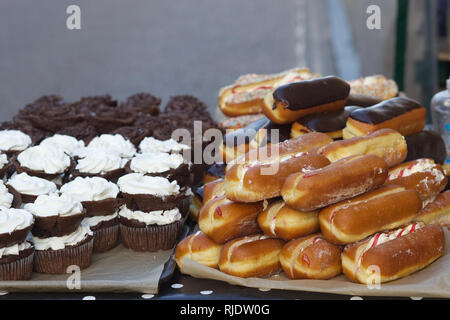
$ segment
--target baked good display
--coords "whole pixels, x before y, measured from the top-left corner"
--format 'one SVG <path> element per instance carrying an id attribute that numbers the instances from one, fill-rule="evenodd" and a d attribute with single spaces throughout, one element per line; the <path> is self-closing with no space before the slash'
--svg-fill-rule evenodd
<path id="1" fill-rule="evenodd" d="M 436 132 L 427 130 L 417 133 L 409 135 L 405 137 L 408 151 L 406 161 L 410 161 L 423 158 L 428 158 L 433 159 L 436 163 L 443 164 L 447 157 L 447 150 L 443 138 Z"/>
<path id="2" fill-rule="evenodd" d="M 436 164 L 432 159 L 418 159 L 413 161 L 407 162 L 390 169 L 388 175 L 386 183 L 399 185 L 409 189 L 415 189 L 424 203 L 424 205 L 433 200 L 439 193 L 445 189 L 448 180 L 440 164 Z"/>
<path id="3" fill-rule="evenodd" d="M 389 128 L 396 130 L 405 136 L 416 133 L 421 132 L 424 128 L 426 121 L 426 109 L 418 102 L 412 99 L 403 97 L 398 97 L 387 100 L 373 106 L 367 108 L 363 108 L 353 111 L 348 118 L 346 126 L 343 131 L 343 138 L 348 139 L 357 136 L 363 136 L 380 129 Z"/>
<path id="4" fill-rule="evenodd" d="M 286 81 L 291 82 L 310 79 L 318 76 L 310 73 L 309 69 L 305 68 L 296 68 L 273 74 L 257 74 L 253 73 L 240 76 L 232 85 L 222 88 L 219 92 L 218 105 L 220 110 L 227 116 L 235 116 L 251 114 L 257 114 L 262 112 L 262 106 L 264 97 L 281 81 L 285 83 Z"/>
<path id="5" fill-rule="evenodd" d="M 285 244 L 280 254 L 280 262 L 284 272 L 291 279 L 314 279 L 323 280 L 330 279 L 338 275 L 342 272 L 341 261 L 341 256 L 342 248 L 327 241 L 318 233 L 290 241 Z"/>
<path id="6" fill-rule="evenodd" d="M 426 205 L 419 213 L 415 220 L 424 222 L 426 224 L 437 224 L 450 229 L 450 191 L 446 191 L 437 195 L 435 199 L 431 202 Z"/>
<path id="7" fill-rule="evenodd" d="M 412 221 L 422 208 L 422 202 L 416 191 L 395 185 L 386 185 L 367 193 L 322 209 L 319 214 L 319 218 L 320 228 L 325 239 L 336 244 L 347 244 L 359 241 L 375 233 L 384 231 L 399 227 Z"/>
<path id="8" fill-rule="evenodd" d="M 223 245 L 216 243 L 212 240 L 206 235 L 200 231 L 197 231 L 196 233 L 189 236 L 182 240 L 177 246 L 175 252 L 174 259 L 179 267 L 181 268 L 183 259 L 186 258 L 194 261 L 206 266 L 213 268 L 218 269 L 220 255 Z"/>
<path id="9" fill-rule="evenodd" d="M 279 87 L 272 92 L 267 94 L 264 99 L 263 108 L 264 114 L 272 121 L 278 124 L 282 124 L 291 123 L 300 118 L 312 114 L 343 109 L 347 101 L 350 90 L 348 83 L 341 79 L 336 77 L 325 77 L 316 79 L 300 81 L 284 85 Z"/>
<path id="10" fill-rule="evenodd" d="M 237 158 L 236 161 L 228 164 L 228 169 L 225 176 L 226 184 L 225 188 L 227 198 L 235 201 L 252 202 L 268 199 L 280 196 L 283 183 L 288 176 L 294 173 L 312 170 L 327 166 L 329 162 L 325 157 L 317 154 L 307 154 L 313 149 L 327 144 L 332 141 L 327 135 L 319 133 L 311 133 L 306 135 L 274 145 L 259 148 L 251 151 L 241 158 Z"/>
<path id="11" fill-rule="evenodd" d="M 360 195 L 373 189 L 381 185 L 385 182 L 388 172 L 387 164 L 382 158 L 372 155 L 354 155 L 332 163 L 324 168 L 292 174 L 285 181 L 281 190 L 282 196 L 287 205 L 302 211 L 310 211 L 325 207 L 338 202 Z"/>
<path id="12" fill-rule="evenodd" d="M 388 79 L 382 75 L 373 75 L 349 81 L 351 89 L 351 94 L 360 94 L 369 96 L 384 100 L 390 99 L 397 96 L 399 92 L 398 86 L 394 80 Z"/>
<path id="13" fill-rule="evenodd" d="M 284 240 L 290 240 L 313 233 L 319 231 L 318 211 L 303 212 L 293 209 L 287 206 L 283 200 L 278 200 L 269 204 L 265 210 L 258 215 L 257 220 L 259 227 L 266 235 L 280 238 Z"/>
<path id="14" fill-rule="evenodd" d="M 123 201 L 117 197 L 119 193 L 118 187 L 113 183 L 99 177 L 77 177 L 72 181 L 65 184 L 60 188 L 60 192 L 67 195 L 73 199 L 80 202 L 85 210 L 85 217 L 83 221 L 93 232 L 94 239 L 93 252 L 104 252 L 113 248 L 118 244 L 119 234 L 119 220 L 117 212 Z"/>
<path id="15" fill-rule="evenodd" d="M 34 219 L 32 215 L 25 210 L 19 209 L 12 209 L 0 206 L 0 281 L 19 280 L 28 280 L 31 276 L 33 266 L 34 246 L 26 240 L 28 234 L 34 223 Z"/>
<path id="16" fill-rule="evenodd" d="M 198 223 L 201 231 L 210 237 L 215 242 L 222 244 L 235 238 L 256 234 L 261 232 L 256 219 L 259 213 L 264 210 L 264 206 L 263 202 L 245 203 L 234 202 L 223 196 L 209 200 L 202 208 L 199 214 Z"/>
<path id="17" fill-rule="evenodd" d="M 23 203 L 31 203 L 35 201 L 38 196 L 43 195 L 48 195 L 56 192 L 57 188 L 56 184 L 52 182 L 42 178 L 31 176 L 24 172 L 19 174 L 15 173 L 10 178 L 6 183 L 7 187 L 11 190 L 18 193 L 21 198 Z"/>
<path id="18" fill-rule="evenodd" d="M 407 145 L 403 136 L 395 130 L 389 129 L 382 129 L 361 137 L 355 137 L 350 139 L 337 141 L 318 149 L 317 153 L 321 154 L 327 157 L 331 162 L 335 162 L 344 158 L 354 155 L 375 155 L 384 159 L 389 167 L 397 165 L 404 161 L 407 155 Z"/>
<path id="19" fill-rule="evenodd" d="M 320 132 L 325 133 L 333 139 L 342 139 L 342 130 L 345 128 L 347 120 L 351 112 L 360 108 L 359 107 L 351 105 L 353 106 L 347 106 L 340 110 L 315 114 L 310 115 L 299 119 L 292 124 L 290 136 L 294 138 L 310 132 Z"/>
<path id="20" fill-rule="evenodd" d="M 404 227 L 384 233 L 378 233 L 365 240 L 346 246 L 342 255 L 342 265 L 344 273 L 350 280 L 364 284 L 371 284 L 375 281 L 378 283 L 383 283 L 404 277 L 425 267 L 440 257 L 444 254 L 445 242 L 443 230 L 440 226 L 434 225 L 423 225 L 423 223 L 413 223 Z M 374 280 L 374 271 L 376 274 Z"/>
<path id="21" fill-rule="evenodd" d="M 279 257 L 281 251 L 284 243 L 281 239 L 271 238 L 261 234 L 235 239 L 228 242 L 223 246 L 220 256 L 219 263 L 219 269 L 223 272 L 235 276 L 244 278 L 255 277 L 265 277 L 278 272 L 281 269 Z"/>

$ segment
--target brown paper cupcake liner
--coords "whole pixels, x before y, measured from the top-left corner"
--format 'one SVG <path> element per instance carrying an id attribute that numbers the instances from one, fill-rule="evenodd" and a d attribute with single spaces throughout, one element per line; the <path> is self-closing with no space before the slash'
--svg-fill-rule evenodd
<path id="1" fill-rule="evenodd" d="M 143 252 L 154 252 L 160 250 L 167 250 L 172 248 L 176 245 L 184 223 L 184 219 L 167 225 L 151 225 L 144 227 L 133 227 L 123 224 L 121 218 L 120 229 L 120 234 L 122 242 L 124 246 L 134 251 Z"/>
<path id="2" fill-rule="evenodd" d="M 93 236 L 89 236 L 84 240 L 76 245 L 57 250 L 36 250 L 35 253 L 33 268 L 35 272 L 53 274 L 63 274 L 67 272 L 67 268 L 72 265 L 77 265 L 80 269 L 84 269 L 90 266 L 92 260 L 93 246 L 94 241 Z"/>
<path id="3" fill-rule="evenodd" d="M 112 198 L 96 201 L 85 201 L 81 202 L 85 210 L 86 208 L 86 216 L 88 217 L 101 216 L 105 216 L 114 214 L 120 206 L 124 204 L 124 200 L 120 198 Z"/>
<path id="4" fill-rule="evenodd" d="M 81 223 L 85 216 L 86 208 L 81 213 L 73 215 L 67 216 L 53 216 L 45 217 L 35 216 L 35 223 L 32 232 L 33 235 L 40 238 L 59 237 L 75 232 Z"/>
<path id="5" fill-rule="evenodd" d="M 32 271 L 33 269 L 34 247 L 24 250 L 19 254 L 18 258 L 13 261 L 5 263 L 0 263 L 0 281 L 12 281 L 27 280 L 31 278 Z"/>
<path id="6" fill-rule="evenodd" d="M 118 218 L 115 222 L 115 225 L 109 226 L 103 226 L 96 230 L 93 230 L 94 234 L 94 238 L 93 251 L 94 253 L 98 253 L 105 252 L 112 249 L 117 246 L 119 238 L 119 225 Z"/>

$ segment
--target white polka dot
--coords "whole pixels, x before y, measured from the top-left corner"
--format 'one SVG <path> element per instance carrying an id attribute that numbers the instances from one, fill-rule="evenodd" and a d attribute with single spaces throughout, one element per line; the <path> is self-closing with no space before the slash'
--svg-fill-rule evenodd
<path id="1" fill-rule="evenodd" d="M 156 295 L 150 294 L 143 294 L 141 297 L 144 299 L 150 299 L 154 297 Z"/>
<path id="2" fill-rule="evenodd" d="M 259 288 L 260 291 L 265 292 L 272 290 L 269 288 Z"/>
<path id="3" fill-rule="evenodd" d="M 209 295 L 213 293 L 213 291 L 211 290 L 203 290 L 205 291 L 201 291 L 200 294 L 205 295 Z"/>
<path id="4" fill-rule="evenodd" d="M 183 284 L 175 283 L 176 284 L 172 284 L 171 287 L 174 289 L 178 289 L 183 287 L 184 285 Z"/>
<path id="5" fill-rule="evenodd" d="M 410 297 L 410 299 L 415 300 L 421 300 L 424 298 L 422 297 Z"/>
<path id="6" fill-rule="evenodd" d="M 82 300 L 95 300 L 97 299 L 93 296 L 85 296 L 85 298 L 84 296 Z"/>
<path id="7" fill-rule="evenodd" d="M 351 297 L 350 300 L 363 300 L 363 298 L 358 296 L 353 296 L 355 297 Z"/>
<path id="8" fill-rule="evenodd" d="M 0 292 L 0 296 L 6 295 L 10 293 L 9 292 L 1 291 Z"/>

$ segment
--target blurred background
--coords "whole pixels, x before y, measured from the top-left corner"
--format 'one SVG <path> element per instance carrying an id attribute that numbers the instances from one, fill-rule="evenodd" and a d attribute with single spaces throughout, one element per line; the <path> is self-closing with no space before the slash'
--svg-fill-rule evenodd
<path id="1" fill-rule="evenodd" d="M 217 95 L 220 87 L 230 84 L 240 75 L 246 73 L 274 73 L 297 66 L 307 66 L 314 72 L 324 75 L 334 74 L 349 80 L 379 73 L 396 80 L 405 93 L 428 106 L 431 98 L 443 85 L 449 74 L 449 0 L 282 0 L 231 0 L 223 1 L 201 0 L 87 0 L 83 1 L 49 0 L 1 0 L 0 5 L 0 121 L 9 120 L 21 107 L 43 95 L 53 93 L 61 95 L 68 101 L 76 100 L 83 96 L 108 94 L 119 100 L 138 92 L 148 92 L 163 99 L 163 106 L 172 94 L 193 94 L 208 104 L 212 115 L 218 119 L 222 117 L 217 110 Z M 66 8 L 74 3 L 81 8 L 81 30 L 68 30 Z M 380 7 L 381 29 L 370 30 L 366 23 L 369 15 L 366 8 L 374 4 Z"/>

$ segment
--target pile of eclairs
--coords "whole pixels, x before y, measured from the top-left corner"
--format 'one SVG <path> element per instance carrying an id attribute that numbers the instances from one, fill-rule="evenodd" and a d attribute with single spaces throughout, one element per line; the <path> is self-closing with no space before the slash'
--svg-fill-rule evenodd
<path id="1" fill-rule="evenodd" d="M 350 83 L 336 77 L 318 77 L 303 69 L 296 69 L 276 75 L 248 75 L 245 83 L 221 89 L 218 106 L 228 115 L 252 117 L 251 113 L 263 111 L 264 117 L 229 134 L 233 139 L 249 127 L 257 129 L 256 135 L 245 142 L 245 148 L 235 145 L 222 148 L 225 162 L 221 179 L 217 164 L 211 173 L 215 179 L 196 192 L 197 196 L 199 231 L 180 242 L 176 250 L 175 259 L 182 271 L 184 257 L 231 275 L 241 277 L 266 277 L 283 271 L 291 279 L 330 279 L 343 273 L 352 281 L 365 284 L 371 282 L 375 272 L 380 283 L 404 277 L 426 267 L 442 256 L 445 250 L 444 227 L 450 226 L 450 191 L 446 191 L 447 177 L 441 165 L 447 156 L 443 139 L 433 131 L 424 131 L 426 110 L 418 101 L 390 93 L 385 96 L 363 95 L 356 93 Z M 272 129 L 280 130 L 281 143 L 271 144 L 267 138 Z M 275 173 L 267 174 L 267 168 L 275 163 L 279 166 Z M 382 86 L 376 90 L 369 87 L 366 91 L 386 93 L 386 88 Z M 237 94 L 241 100 L 231 97 Z"/>

